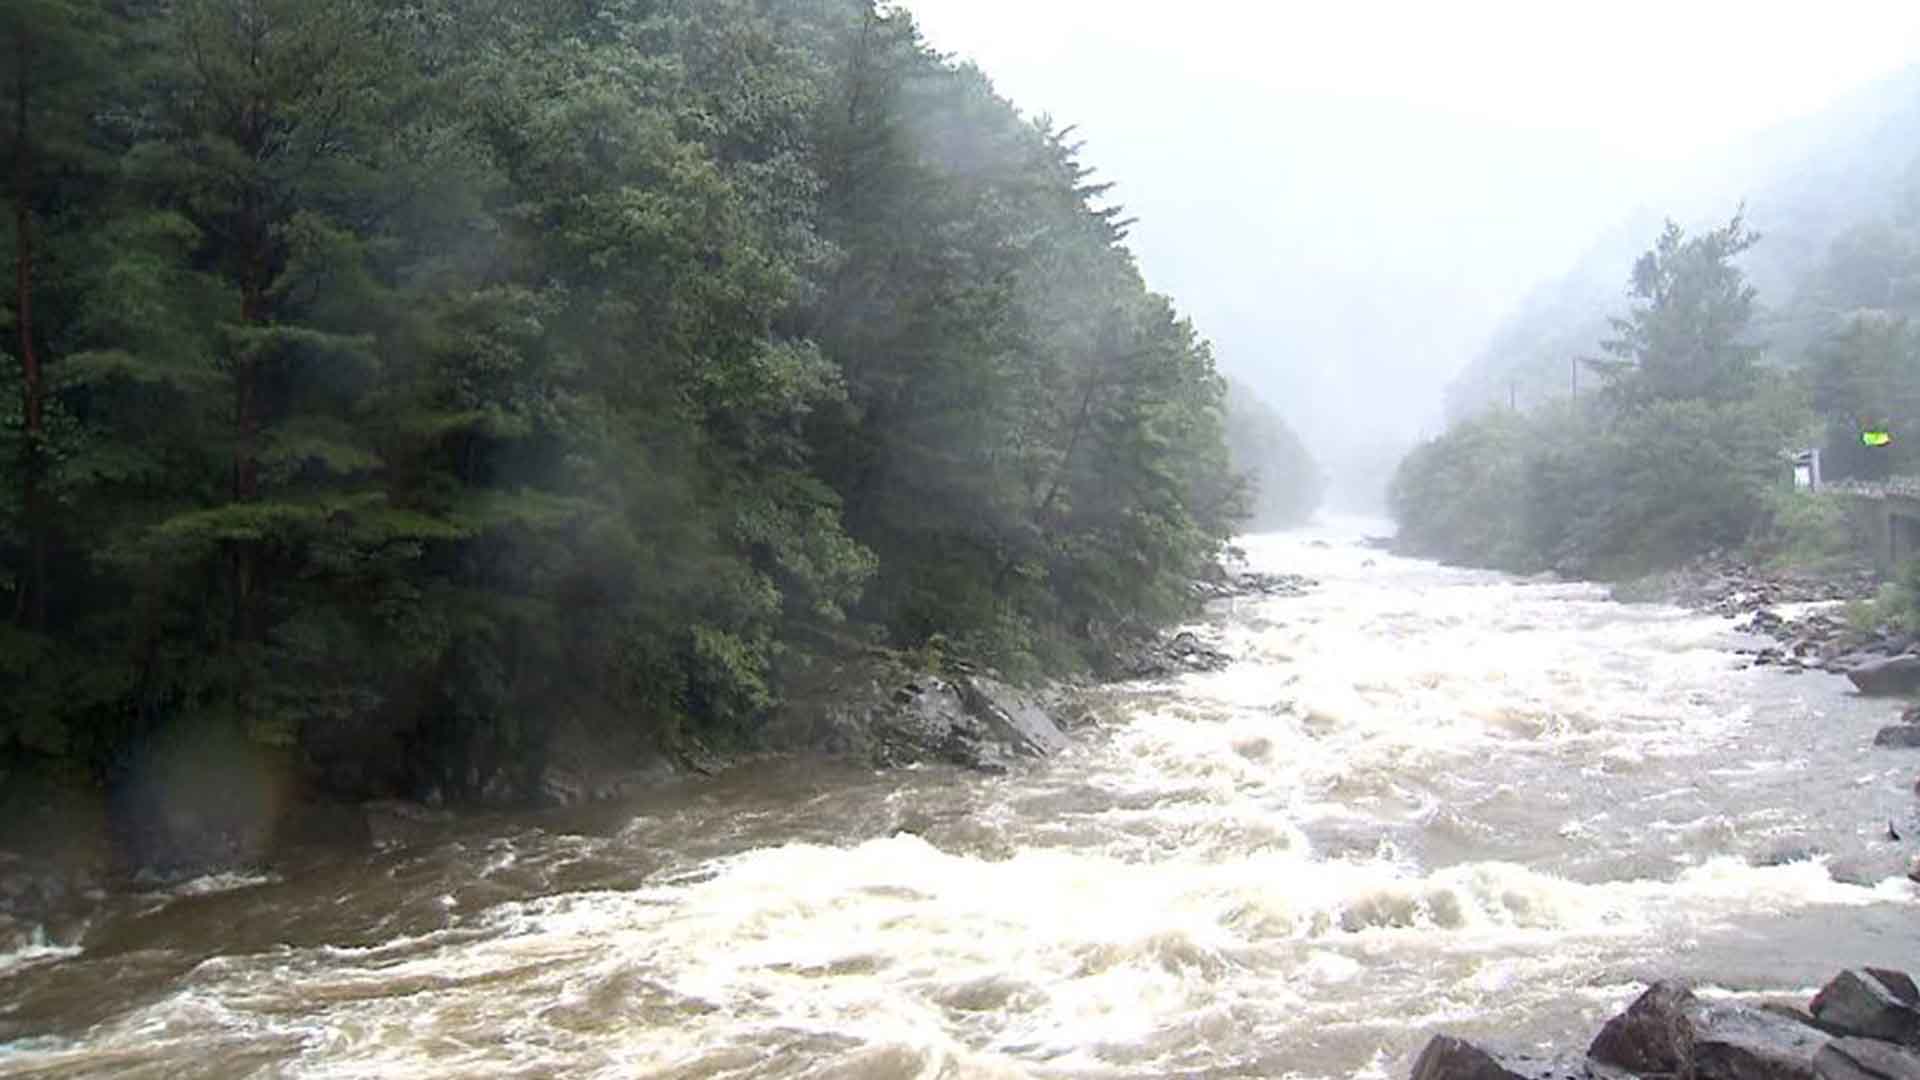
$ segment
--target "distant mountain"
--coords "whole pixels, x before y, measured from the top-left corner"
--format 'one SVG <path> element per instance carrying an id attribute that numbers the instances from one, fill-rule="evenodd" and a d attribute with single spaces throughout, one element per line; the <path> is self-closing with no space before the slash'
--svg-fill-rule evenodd
<path id="1" fill-rule="evenodd" d="M 1836 241 L 1876 222 L 1914 221 L 1920 164 L 1920 65 L 1855 93 L 1813 115 L 1776 127 L 1739 145 L 1705 173 L 1678 183 L 1664 205 L 1639 206 L 1597 240 L 1565 275 L 1538 286 L 1500 326 L 1448 389 L 1447 414 L 1451 422 L 1512 402 L 1523 408 L 1570 394 L 1577 379 L 1591 386 L 1591 372 L 1575 370 L 1574 357 L 1595 355 L 1608 330 L 1607 318 L 1626 309 L 1626 285 L 1634 260 L 1652 245 L 1666 217 L 1691 230 L 1721 224 L 1744 202 L 1748 223 L 1763 239 L 1741 262 L 1765 309 L 1758 326 L 1772 361 L 1790 363 L 1861 303 L 1823 278 Z"/>

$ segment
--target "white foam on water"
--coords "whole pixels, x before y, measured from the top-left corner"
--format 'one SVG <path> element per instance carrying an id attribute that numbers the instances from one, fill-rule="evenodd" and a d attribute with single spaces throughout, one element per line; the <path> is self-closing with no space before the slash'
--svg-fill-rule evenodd
<path id="1" fill-rule="evenodd" d="M 724 804 L 690 810 L 770 839 L 627 888 L 599 888 L 448 910 L 449 927 L 370 948 L 293 948 L 199 964 L 175 991 L 90 1032 L 88 1046 L 37 1059 L 59 1063 L 207 1031 L 293 1048 L 279 1072 L 319 1077 L 526 1073 L 601 1076 L 897 1077 L 1132 1076 L 1259 1067 L 1306 1076 L 1393 1076 L 1431 1029 L 1490 1024 L 1531 1037 L 1584 1032 L 1636 992 L 1638 973 L 1686 959 L 1772 919 L 1823 919 L 1920 906 L 1920 889 L 1896 876 L 1863 886 L 1835 881 L 1821 854 L 1756 866 L 1755 847 L 1847 832 L 1808 818 L 1810 801 L 1780 798 L 1826 776 L 1869 776 L 1875 793 L 1894 781 L 1830 745 L 1760 745 L 1846 704 L 1789 697 L 1729 663 L 1724 624 L 1666 607 L 1613 605 L 1596 586 L 1520 583 L 1494 574 L 1445 570 L 1342 544 L 1257 536 L 1246 543 L 1255 565 L 1324 578 L 1307 597 L 1241 600 L 1218 640 L 1241 663 L 1122 694 L 1115 722 L 1039 772 L 968 784 L 980 797 L 928 827 L 844 843 L 802 842 L 832 804 L 818 797 L 735 821 Z M 939 770 L 919 770 L 864 808 L 878 822 L 908 818 Z M 538 835 L 475 853 L 474 876 L 499 875 L 563 840 Z M 636 818 L 614 841 L 643 852 L 663 817 Z M 1842 784 L 1830 799 L 1866 797 Z"/>
<path id="2" fill-rule="evenodd" d="M 30 966 L 80 955 L 85 950 L 78 944 L 56 944 L 50 940 L 45 927 L 36 924 L 0 940 L 8 947 L 0 950 L 0 976 L 5 976 L 16 970 Z"/>

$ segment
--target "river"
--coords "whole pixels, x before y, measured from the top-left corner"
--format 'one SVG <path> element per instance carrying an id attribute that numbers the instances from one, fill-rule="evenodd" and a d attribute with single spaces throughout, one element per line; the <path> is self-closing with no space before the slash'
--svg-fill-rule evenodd
<path id="1" fill-rule="evenodd" d="M 786 762 L 672 787 L 627 806 L 466 822 L 423 847 L 113 899 L 77 931 L 0 958 L 0 1076 L 865 1077 L 1401 1076 L 1432 1032 L 1580 1044 L 1652 976 L 1691 976 L 1731 996 L 1807 992 L 1844 964 L 1920 965 L 1920 890 L 1898 872 L 1920 831 L 1912 787 L 1920 756 L 1869 748 L 1893 706 L 1854 698 L 1841 678 L 1741 669 L 1730 622 L 1659 606 L 1617 606 L 1597 586 L 1534 583 L 1392 557 L 1360 545 L 1363 522 L 1244 541 L 1253 565 L 1320 579 L 1308 597 L 1235 601 L 1209 624 L 1236 663 L 1223 672 L 1100 692 L 1100 723 L 1063 756 L 993 778 L 930 767 L 889 773 Z"/>

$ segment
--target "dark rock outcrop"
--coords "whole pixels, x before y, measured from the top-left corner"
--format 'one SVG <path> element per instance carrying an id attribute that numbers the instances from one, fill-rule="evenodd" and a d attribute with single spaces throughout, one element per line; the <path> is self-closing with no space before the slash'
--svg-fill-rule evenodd
<path id="1" fill-rule="evenodd" d="M 1920 689 L 1920 655 L 1905 653 L 1887 659 L 1862 664 L 1847 670 L 1846 676 L 1862 694 L 1873 696 L 1887 696 L 1908 694 Z"/>
<path id="2" fill-rule="evenodd" d="M 1920 1080 L 1920 1055 L 1880 1041 L 1857 1038 L 1840 1038 L 1830 1041 L 1814 1058 L 1814 1073 L 1819 1080 Z"/>
<path id="3" fill-rule="evenodd" d="M 1212 574 L 1193 583 L 1192 590 L 1196 597 L 1207 601 L 1245 597 L 1296 597 L 1304 595 L 1319 584 L 1314 579 L 1301 575 L 1256 571 L 1233 565 L 1221 565 Z"/>
<path id="4" fill-rule="evenodd" d="M 1863 968 L 1843 971 L 1827 984 L 1812 1001 L 1809 1011 L 1824 1025 L 1850 1035 L 1920 1047 L 1920 992 L 1911 978 L 1903 973 L 1880 968 Z"/>
<path id="5" fill-rule="evenodd" d="M 1883 748 L 1920 748 L 1920 724 L 1905 723 L 1882 728 L 1876 734 L 1873 745 Z"/>
<path id="6" fill-rule="evenodd" d="M 1689 1013 L 1698 1003 L 1689 989 L 1677 983 L 1659 982 L 1650 988 L 1631 1004 L 1625 1012 L 1607 1022 L 1588 1049 L 1589 1057 L 1638 1073 L 1679 1073 L 1692 1058 L 1693 1028 Z"/>
<path id="7" fill-rule="evenodd" d="M 1879 585 L 1876 573 L 1865 567 L 1834 573 L 1775 572 L 1723 553 L 1713 553 L 1681 567 L 1620 585 L 1613 590 L 1614 598 L 1626 602 L 1664 602 L 1732 617 L 1779 605 L 1872 598 Z"/>
<path id="8" fill-rule="evenodd" d="M 783 706 L 768 728 L 768 742 L 773 749 L 854 758 L 884 767 L 942 762 L 984 771 L 1003 771 L 1017 759 L 1050 756 L 1067 746 L 1067 737 L 1039 697 L 981 674 L 931 675 L 885 661 L 870 661 L 855 669 L 837 670 L 821 692 L 796 696 Z"/>
<path id="9" fill-rule="evenodd" d="M 1415 1080 L 1531 1080 L 1604 1076 L 1630 1076 L 1706 1080 L 1920 1080 L 1920 987 L 1905 973 L 1874 967 L 1841 972 L 1818 993 L 1805 1013 L 1790 1005 L 1774 1004 L 1752 1007 L 1737 1003 L 1704 1001 L 1679 982 L 1657 982 L 1603 1027 L 1583 1057 L 1490 1049 L 1444 1035 L 1431 1039 L 1412 1070 Z"/>
<path id="10" fill-rule="evenodd" d="M 1703 1002 L 1684 986 L 1662 981 L 1648 990 L 1624 1012 L 1606 1025 L 1588 1050 L 1592 1059 L 1639 1074 L 1663 1074 L 1729 1080 L 1803 1080 L 1812 1076 L 1812 1060 L 1828 1036 L 1788 1014 L 1739 1005 Z"/>
<path id="11" fill-rule="evenodd" d="M 1813 1076 L 1813 1058 L 1830 1038 L 1823 1032 L 1778 1013 L 1730 1004 L 1708 1006 L 1696 1014 L 1690 1074 L 1703 1080 L 1800 1080 Z"/>
<path id="12" fill-rule="evenodd" d="M 1222 670 L 1231 663 L 1231 657 L 1207 644 L 1191 631 L 1182 631 L 1170 637 L 1157 637 L 1136 641 L 1114 649 L 1108 667 L 1110 674 L 1123 679 L 1162 679 L 1184 673 Z"/>
<path id="13" fill-rule="evenodd" d="M 1411 1080 L 1582 1080 L 1619 1077 L 1623 1075 L 1595 1062 L 1573 1055 L 1543 1055 L 1515 1050 L 1494 1050 L 1446 1035 L 1439 1035 L 1430 1040 L 1413 1067 Z"/>

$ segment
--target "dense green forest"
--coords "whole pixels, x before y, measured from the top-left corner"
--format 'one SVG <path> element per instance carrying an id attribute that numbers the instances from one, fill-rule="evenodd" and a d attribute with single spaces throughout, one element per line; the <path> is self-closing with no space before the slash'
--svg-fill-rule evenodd
<path id="1" fill-rule="evenodd" d="M 1069 131 L 1023 120 L 979 72 L 931 52 L 904 12 L 866 0 L 417 0 L 9 0 L 0 16 L 0 155 L 9 176 L 0 404 L 0 752 L 110 782 L 136 748 L 182 731 L 229 731 L 298 756 L 399 741 L 406 767 L 357 777 L 363 791 L 462 790 L 459 763 L 479 755 L 537 758 L 555 716 L 592 714 L 669 739 L 746 740 L 792 675 L 823 654 L 933 642 L 1013 672 L 1086 667 L 1116 629 L 1185 614 L 1190 583 L 1242 518 L 1248 487 L 1228 468 L 1226 389 L 1204 341 L 1141 277 Z M 1301 495 L 1268 470 L 1262 488 L 1296 514 Z"/>
<path id="2" fill-rule="evenodd" d="M 1742 255 L 1738 265 L 1758 291 L 1751 332 L 1773 366 L 1788 367 L 1840 330 L 1860 308 L 1913 313 L 1917 296 L 1899 268 L 1886 262 L 1911 243 L 1920 206 L 1914 147 L 1920 144 L 1920 67 L 1871 85 L 1806 118 L 1758 134 L 1724 154 L 1702 178 L 1671 177 L 1651 206 L 1635 210 L 1601 235 L 1564 275 L 1543 282 L 1502 322 L 1448 390 L 1448 417 L 1457 422 L 1514 402 L 1526 410 L 1565 399 L 1594 382 L 1574 365 L 1575 357 L 1597 355 L 1621 306 L 1625 272 L 1659 232 L 1666 216 L 1695 232 L 1722 223 L 1730 206 L 1745 203 L 1745 220 L 1765 241 Z M 1889 292 L 1909 291 L 1905 302 Z"/>

